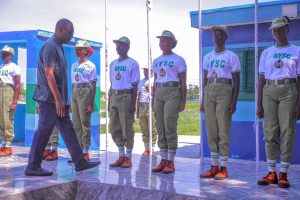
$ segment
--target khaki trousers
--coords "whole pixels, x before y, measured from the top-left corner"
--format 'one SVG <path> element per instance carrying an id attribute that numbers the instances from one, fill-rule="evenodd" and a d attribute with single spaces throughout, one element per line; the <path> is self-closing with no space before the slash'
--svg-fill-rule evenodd
<path id="1" fill-rule="evenodd" d="M 231 103 L 232 99 L 232 86 L 228 84 L 208 84 L 204 90 L 205 96 L 204 101 L 204 105 L 206 120 L 205 120 L 210 151 L 214 153 L 218 153 L 222 156 L 225 157 L 229 155 L 230 137 L 231 119 L 232 117 L 230 113 L 228 113 L 229 107 Z"/>
<path id="2" fill-rule="evenodd" d="M 280 153 L 281 161 L 284 162 L 290 162 L 291 158 L 291 154 L 293 147 L 294 140 L 296 119 L 293 115 L 293 112 L 296 106 L 298 99 L 298 93 L 296 84 L 286 85 L 273 85 L 265 84 L 263 91 L 263 97 L 264 119 L 264 138 L 266 151 L 268 160 L 276 160 L 278 153 Z"/>

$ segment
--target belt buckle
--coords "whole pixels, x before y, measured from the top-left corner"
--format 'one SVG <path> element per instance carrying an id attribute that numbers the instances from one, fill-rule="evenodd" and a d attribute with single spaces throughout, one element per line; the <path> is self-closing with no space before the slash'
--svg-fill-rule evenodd
<path id="1" fill-rule="evenodd" d="M 217 84 L 217 78 L 213 78 L 213 83 L 216 84 Z"/>

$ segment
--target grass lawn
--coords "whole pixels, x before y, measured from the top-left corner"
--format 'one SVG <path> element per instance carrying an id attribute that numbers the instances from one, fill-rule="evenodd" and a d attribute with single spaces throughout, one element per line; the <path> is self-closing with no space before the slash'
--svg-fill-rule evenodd
<path id="1" fill-rule="evenodd" d="M 185 110 L 181 113 L 180 114 L 178 122 L 178 128 L 177 133 L 180 135 L 193 135 L 195 136 L 200 135 L 199 120 L 199 115 L 200 107 L 199 103 L 191 102 L 187 102 Z M 137 120 L 134 124 L 134 128 L 135 132 L 140 132 L 140 128 Z M 103 135 L 106 131 L 106 125 L 101 125 L 101 132 Z M 105 102 L 101 102 L 101 109 L 106 109 L 105 108 Z M 105 112 L 100 113 L 101 117 L 105 117 Z M 102 108 L 103 104 L 104 106 L 103 108 Z"/>

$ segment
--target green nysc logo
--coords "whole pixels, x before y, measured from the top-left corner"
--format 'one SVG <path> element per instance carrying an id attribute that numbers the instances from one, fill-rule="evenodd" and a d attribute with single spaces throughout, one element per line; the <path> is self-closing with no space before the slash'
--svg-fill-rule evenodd
<path id="1" fill-rule="evenodd" d="M 223 68 L 225 67 L 225 60 L 212 60 L 208 65 L 208 67 L 213 68 L 220 68 L 218 67 Z"/>
<path id="2" fill-rule="evenodd" d="M 84 72 L 84 68 L 75 68 L 74 71 L 76 73 L 83 73 Z"/>
<path id="3" fill-rule="evenodd" d="M 0 73 L 1 76 L 8 76 L 9 72 L 8 74 L 8 70 L 1 70 Z"/>
<path id="4" fill-rule="evenodd" d="M 115 66 L 115 71 L 126 71 L 126 66 Z"/>
<path id="5" fill-rule="evenodd" d="M 167 67 L 174 67 L 174 62 L 172 61 L 161 61 L 157 63 L 156 63 L 155 67 L 162 67 L 160 66 Z"/>

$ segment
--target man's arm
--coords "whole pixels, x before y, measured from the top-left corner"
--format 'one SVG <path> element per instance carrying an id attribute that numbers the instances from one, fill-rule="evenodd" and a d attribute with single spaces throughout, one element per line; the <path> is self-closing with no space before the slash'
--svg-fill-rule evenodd
<path id="1" fill-rule="evenodd" d="M 132 104 L 130 109 L 130 113 L 133 114 L 135 113 L 136 107 L 137 96 L 138 84 L 132 84 L 132 87 L 133 85 L 131 96 L 132 94 Z"/>
<path id="2" fill-rule="evenodd" d="M 89 113 L 90 113 L 94 111 L 94 101 L 96 90 L 96 81 L 95 81 L 91 83 L 91 94 L 90 101 L 86 109 L 86 112 Z"/>
<path id="3" fill-rule="evenodd" d="M 300 119 L 300 77 L 298 74 L 297 78 L 297 82 L 298 86 L 297 84 L 298 90 L 298 99 L 297 104 L 294 110 L 294 115 L 298 121 L 299 117 Z"/>
<path id="4" fill-rule="evenodd" d="M 205 112 L 204 105 L 204 98 L 205 94 L 204 89 L 207 84 L 208 80 L 207 75 L 208 75 L 208 71 L 206 70 L 204 70 L 204 77 L 202 87 L 202 96 L 201 103 L 200 112 L 204 112 L 203 113 Z"/>
<path id="5" fill-rule="evenodd" d="M 240 73 L 238 72 L 234 72 L 233 74 L 232 72 L 233 83 L 234 81 L 233 85 L 234 83 L 233 90 L 232 99 L 228 112 L 232 114 L 236 111 L 236 106 L 238 98 L 240 85 Z"/>
<path id="6" fill-rule="evenodd" d="M 16 109 L 17 103 L 19 98 L 20 90 L 20 81 L 21 77 L 19 76 L 15 76 L 13 77 L 14 85 L 15 85 L 14 90 L 13 101 L 10 107 L 10 111 L 15 111 Z"/>
<path id="7" fill-rule="evenodd" d="M 257 117 L 261 119 L 262 118 L 264 117 L 264 112 L 262 104 L 263 96 L 263 90 L 264 86 L 266 83 L 265 77 L 264 74 L 259 74 L 258 91 L 257 109 L 256 113 Z"/>
<path id="8" fill-rule="evenodd" d="M 139 117 L 139 113 L 140 105 L 139 101 L 140 101 L 141 92 L 138 92 L 137 100 L 136 104 L 137 103 L 136 109 L 137 107 L 137 114 L 136 115 L 138 119 Z"/>
<path id="9" fill-rule="evenodd" d="M 55 100 L 56 112 L 59 117 L 64 117 L 65 115 L 65 108 L 63 104 L 62 99 L 57 87 L 56 80 L 54 74 L 54 67 L 50 66 L 51 67 L 46 66 L 45 69 L 45 73 L 48 85 L 53 95 Z"/>
<path id="10" fill-rule="evenodd" d="M 186 102 L 187 87 L 186 82 L 186 72 L 182 72 L 180 73 L 179 74 L 180 93 L 180 99 L 179 112 L 180 112 L 184 111 Z"/>

